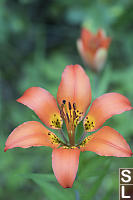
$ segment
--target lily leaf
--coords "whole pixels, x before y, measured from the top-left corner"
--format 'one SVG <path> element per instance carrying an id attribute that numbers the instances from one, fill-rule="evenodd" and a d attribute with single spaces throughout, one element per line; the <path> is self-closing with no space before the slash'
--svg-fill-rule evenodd
<path id="1" fill-rule="evenodd" d="M 31 174 L 25 175 L 26 177 L 31 179 L 37 184 L 41 187 L 44 193 L 49 200 L 53 200 L 53 196 L 56 199 L 60 200 L 64 199 L 62 200 L 66 200 L 68 199 L 73 200 L 75 195 L 74 191 L 72 190 L 74 189 L 68 189 L 64 190 L 57 182 L 55 176 L 52 174 L 33 174 L 35 173 Z"/>

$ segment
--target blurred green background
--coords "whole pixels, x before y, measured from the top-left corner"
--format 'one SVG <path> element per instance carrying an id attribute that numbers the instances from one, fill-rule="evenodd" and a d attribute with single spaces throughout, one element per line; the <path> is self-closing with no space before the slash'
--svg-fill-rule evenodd
<path id="1" fill-rule="evenodd" d="M 92 89 L 92 94 L 94 98 L 104 93 L 113 91 L 118 92 L 128 97 L 133 104 L 133 11 L 133 0 L 95 0 L 91 1 L 87 0 L 69 0 L 65 1 L 59 0 L 0 0 L 0 90 L 1 88 L 0 107 L 1 119 L 0 128 L 0 200 L 23 200 L 57 200 L 67 199 L 74 200 L 118 200 L 118 169 L 124 167 L 133 167 L 133 158 L 100 157 L 94 153 L 88 152 L 81 153 L 78 173 L 72 189 L 63 189 L 57 182 L 52 172 L 51 159 L 52 149 L 45 147 L 22 149 L 18 148 L 10 150 L 4 153 L 4 144 L 8 136 L 14 128 L 25 121 L 38 120 L 32 111 L 26 107 L 16 102 L 16 99 L 23 94 L 26 89 L 32 86 L 37 86 L 45 88 L 55 96 L 60 82 L 61 74 L 65 66 L 71 64 L 80 64 L 85 67 L 78 53 L 76 46 L 76 41 L 80 36 L 81 27 L 84 26 L 94 31 L 101 27 L 105 29 L 107 33 L 112 39 L 107 62 L 99 80 L 99 87 L 94 89 L 94 85 L 95 75 L 86 68 L 85 70 L 91 80 Z M 133 151 L 133 124 L 132 126 L 133 115 L 132 111 L 113 117 L 106 123 L 121 133 L 130 145 Z"/>

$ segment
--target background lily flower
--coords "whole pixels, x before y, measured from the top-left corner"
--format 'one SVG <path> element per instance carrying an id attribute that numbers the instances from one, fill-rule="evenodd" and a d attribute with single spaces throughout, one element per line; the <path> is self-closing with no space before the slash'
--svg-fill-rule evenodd
<path id="1" fill-rule="evenodd" d="M 96 35 L 95 35 L 87 29 L 83 28 L 81 32 L 81 36 L 79 40 L 78 38 L 77 45 L 78 49 L 80 54 L 83 59 L 83 60 L 92 70 L 96 72 L 101 70 L 102 69 L 106 59 L 109 46 L 111 41 L 110 37 L 106 37 L 104 30 L 100 29 L 98 31 Z"/>
<path id="2" fill-rule="evenodd" d="M 62 75 L 61 82 L 58 89 L 57 96 L 57 100 L 59 107 L 57 105 L 56 100 L 47 90 L 37 87 L 33 87 L 26 90 L 22 97 L 20 97 L 17 101 L 31 108 L 48 128 L 56 129 L 63 134 L 62 126 L 63 121 L 65 122 L 69 139 L 68 143 L 64 136 L 64 140 L 62 140 L 39 122 L 33 121 L 26 122 L 14 129 L 7 139 L 5 146 L 5 151 L 16 147 L 27 148 L 33 146 L 48 146 L 53 149 L 52 156 L 52 165 L 54 173 L 61 186 L 65 188 L 72 187 L 78 168 L 80 151 L 92 151 L 100 155 L 105 156 L 128 157 L 132 156 L 132 152 L 129 146 L 125 140 L 117 131 L 112 128 L 105 126 L 96 132 L 84 138 L 77 143 L 75 141 L 75 130 L 79 123 L 83 118 L 91 102 L 91 90 L 89 78 L 80 65 L 71 65 L 66 67 Z M 108 93 L 96 99 L 92 104 L 88 113 L 84 119 L 83 123 L 84 125 L 84 137 L 89 132 L 95 131 L 101 127 L 105 121 L 112 116 L 132 109 L 131 104 L 127 98 L 120 94 L 116 93 Z"/>

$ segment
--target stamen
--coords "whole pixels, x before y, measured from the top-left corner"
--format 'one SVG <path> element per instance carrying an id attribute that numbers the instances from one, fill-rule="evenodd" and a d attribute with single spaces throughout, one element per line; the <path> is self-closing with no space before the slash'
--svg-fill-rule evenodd
<path id="1" fill-rule="evenodd" d="M 70 112 L 72 108 L 71 106 L 71 103 L 70 102 L 68 103 L 69 107 Z"/>
<path id="2" fill-rule="evenodd" d="M 69 141 L 71 145 L 74 145 L 75 143 L 75 129 L 81 120 L 83 115 L 83 114 L 82 110 L 78 109 L 77 111 L 76 104 L 77 103 L 71 103 L 71 102 L 64 99 L 62 100 L 62 104 L 60 108 L 60 114 L 61 118 L 65 121 L 67 130 L 68 131 Z"/>
<path id="3" fill-rule="evenodd" d="M 60 110 L 60 114 L 62 119 L 65 119 L 65 114 L 63 110 L 64 104 L 62 104 Z"/>
<path id="4" fill-rule="evenodd" d="M 62 100 L 63 104 L 67 103 L 66 102 L 66 100 Z"/>
<path id="5" fill-rule="evenodd" d="M 67 120 L 69 124 L 71 116 L 71 111 L 69 116 L 67 107 L 66 103 L 66 100 L 62 100 L 63 104 L 62 103 L 61 108 L 60 112 L 61 116 L 64 120 L 68 119 Z M 68 105 L 70 110 L 71 106 L 70 102 L 69 101 L 69 103 Z M 64 108 L 65 110 L 66 111 L 63 110 Z"/>
<path id="6" fill-rule="evenodd" d="M 66 114 L 68 122 L 70 122 L 69 116 L 67 112 Z"/>
<path id="7" fill-rule="evenodd" d="M 73 109 L 76 110 L 76 105 L 77 104 L 73 103 Z"/>
<path id="8" fill-rule="evenodd" d="M 67 111 L 67 106 L 65 102 L 64 107 L 65 108 L 65 113 L 68 113 L 68 111 Z M 66 102 L 66 101 L 65 101 Z"/>
<path id="9" fill-rule="evenodd" d="M 73 122 L 76 118 L 76 113 L 74 109 L 73 114 Z"/>
<path id="10" fill-rule="evenodd" d="M 71 109 L 72 109 L 70 101 L 68 104 L 70 113 L 70 118 L 72 118 Z"/>

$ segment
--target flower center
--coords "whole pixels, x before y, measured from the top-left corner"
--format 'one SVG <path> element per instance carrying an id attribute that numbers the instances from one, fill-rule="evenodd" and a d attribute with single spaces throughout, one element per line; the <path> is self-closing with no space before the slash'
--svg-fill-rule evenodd
<path id="1" fill-rule="evenodd" d="M 93 135 L 91 135 L 87 137 L 80 142 L 76 145 L 74 144 L 70 144 L 68 145 L 61 141 L 60 138 L 53 133 L 51 132 L 49 132 L 47 133 L 50 139 L 51 144 L 56 145 L 58 145 L 65 149 L 74 149 L 79 148 L 77 149 L 84 148 L 88 142 L 89 141 L 93 138 Z"/>
<path id="2" fill-rule="evenodd" d="M 72 106 L 70 102 L 67 103 L 66 100 L 61 101 L 63 102 L 61 106 L 61 110 L 60 111 L 62 119 L 69 124 L 71 124 L 72 127 L 73 125 L 76 129 L 76 127 L 80 121 L 83 114 L 83 112 L 80 112 L 76 107 L 76 103 L 73 103 Z"/>
<path id="3" fill-rule="evenodd" d="M 60 113 L 62 118 L 65 122 L 68 133 L 69 139 L 70 144 L 73 145 L 75 144 L 75 129 L 80 121 L 82 117 L 83 113 L 83 112 L 77 109 L 76 104 L 77 103 L 66 102 L 68 101 L 64 100 L 63 99 L 62 104 L 60 109 Z"/>

